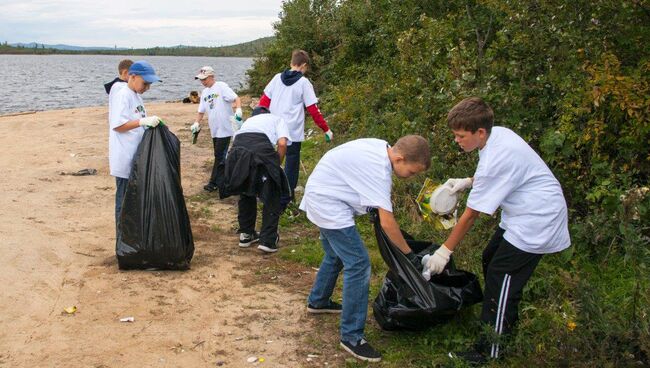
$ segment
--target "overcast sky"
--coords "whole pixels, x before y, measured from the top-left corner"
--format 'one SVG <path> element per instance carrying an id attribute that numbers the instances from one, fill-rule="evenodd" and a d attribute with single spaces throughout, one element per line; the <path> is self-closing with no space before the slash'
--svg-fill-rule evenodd
<path id="1" fill-rule="evenodd" d="M 0 42 L 21 43 L 35 42 L 47 44 L 64 44 L 82 46 L 127 47 L 142 48 L 158 46 L 190 45 L 195 46 L 218 46 L 235 44 L 273 35 L 272 24 L 279 20 L 278 15 L 281 10 L 282 0 L 236 0 L 232 1 L 214 0 L 104 0 L 98 1 L 82 0 L 0 0 Z"/>

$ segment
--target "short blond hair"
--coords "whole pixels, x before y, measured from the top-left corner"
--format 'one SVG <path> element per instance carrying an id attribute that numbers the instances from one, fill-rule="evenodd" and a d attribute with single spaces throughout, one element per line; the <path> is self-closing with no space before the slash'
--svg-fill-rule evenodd
<path id="1" fill-rule="evenodd" d="M 424 137 L 417 135 L 408 135 L 400 138 L 397 141 L 393 146 L 393 149 L 398 153 L 404 157 L 405 162 L 421 164 L 427 171 L 430 167 L 431 163 L 431 154 L 428 142 Z"/>

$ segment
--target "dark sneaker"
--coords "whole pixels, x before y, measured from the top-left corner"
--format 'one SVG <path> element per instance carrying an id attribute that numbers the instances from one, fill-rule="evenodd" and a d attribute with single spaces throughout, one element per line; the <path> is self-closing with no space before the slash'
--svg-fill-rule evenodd
<path id="1" fill-rule="evenodd" d="M 263 242 L 259 244 L 257 248 L 267 253 L 274 253 L 278 251 L 279 235 L 278 235 L 274 244 L 270 243 L 267 243 Z"/>
<path id="2" fill-rule="evenodd" d="M 320 307 L 316 307 L 311 304 L 308 304 L 307 309 L 309 313 L 317 314 L 326 313 L 339 314 L 342 312 L 342 308 L 341 304 L 334 302 L 330 300 L 327 305 Z"/>
<path id="3" fill-rule="evenodd" d="M 218 188 L 218 187 L 214 185 L 209 183 L 204 186 L 204 190 L 206 190 L 208 192 L 213 192 L 217 190 Z"/>
<path id="4" fill-rule="evenodd" d="M 246 248 L 259 241 L 259 235 L 256 231 L 251 234 L 245 233 L 240 233 L 239 243 L 239 247 Z"/>
<path id="5" fill-rule="evenodd" d="M 373 362 L 377 362 L 381 361 L 381 354 L 374 349 L 365 339 L 361 339 L 356 345 L 352 345 L 352 343 L 345 341 L 340 342 L 341 347 L 352 355 L 356 358 L 364 361 Z"/>
<path id="6" fill-rule="evenodd" d="M 462 360 L 472 365 L 482 365 L 487 363 L 487 357 L 475 349 L 471 349 L 463 352 L 457 353 L 450 352 L 448 355 L 452 360 Z"/>

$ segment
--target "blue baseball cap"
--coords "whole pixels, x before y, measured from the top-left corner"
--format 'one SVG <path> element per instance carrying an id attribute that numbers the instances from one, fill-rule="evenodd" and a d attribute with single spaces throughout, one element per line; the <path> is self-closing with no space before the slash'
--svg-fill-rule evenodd
<path id="1" fill-rule="evenodd" d="M 129 69 L 128 74 L 137 75 L 141 76 L 145 82 L 149 83 L 158 82 L 162 82 L 162 80 L 156 75 L 153 67 L 146 61 L 143 60 L 134 62 Z"/>

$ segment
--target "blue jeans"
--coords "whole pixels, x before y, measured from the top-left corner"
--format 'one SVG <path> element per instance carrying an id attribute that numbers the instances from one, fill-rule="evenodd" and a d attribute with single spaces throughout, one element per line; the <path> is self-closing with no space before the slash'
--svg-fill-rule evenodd
<path id="1" fill-rule="evenodd" d="M 280 202 L 282 211 L 283 211 L 292 200 L 293 200 L 294 190 L 297 185 L 298 180 L 300 171 L 300 160 L 301 142 L 292 142 L 292 144 L 288 146 L 285 156 L 285 163 L 284 170 L 288 180 L 289 186 L 291 190 L 291 196 L 282 196 Z"/>
<path id="2" fill-rule="evenodd" d="M 221 138 L 213 138 L 214 157 L 215 157 L 210 179 L 208 184 L 214 187 L 218 187 L 219 181 L 223 179 L 224 171 L 224 167 L 219 165 L 225 160 L 227 153 L 231 137 L 225 137 Z"/>
<path id="3" fill-rule="evenodd" d="M 128 184 L 128 179 L 116 177 L 116 184 L 115 207 L 115 214 L 116 234 L 117 237 L 118 226 L 119 224 L 119 219 L 122 207 L 123 202 L 126 192 Z"/>
<path id="4" fill-rule="evenodd" d="M 369 290 L 369 284 L 371 272 L 370 260 L 366 249 L 355 226 L 341 229 L 328 229 L 320 228 L 320 236 L 323 249 L 325 253 L 310 294 L 307 301 L 314 307 L 321 307 L 328 304 L 337 280 L 340 271 L 343 270 L 343 299 L 341 319 L 340 324 L 341 340 L 355 343 L 364 337 L 364 330 L 367 314 Z"/>

